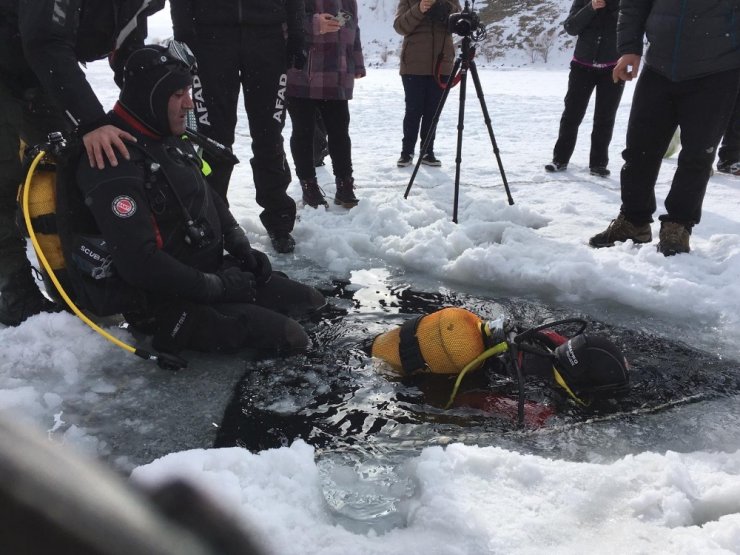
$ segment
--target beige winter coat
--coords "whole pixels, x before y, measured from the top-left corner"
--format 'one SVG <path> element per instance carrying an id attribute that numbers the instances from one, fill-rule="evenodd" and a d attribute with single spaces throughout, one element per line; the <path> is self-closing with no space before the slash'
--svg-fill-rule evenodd
<path id="1" fill-rule="evenodd" d="M 435 75 L 438 59 L 441 54 L 441 75 L 448 75 L 452 68 L 454 60 L 454 49 L 451 35 L 447 30 L 446 18 L 449 13 L 460 11 L 460 3 L 456 0 L 438 0 L 425 14 L 420 11 L 418 0 L 400 0 L 394 22 L 394 30 L 404 36 L 401 54 L 400 74 L 421 75 Z"/>

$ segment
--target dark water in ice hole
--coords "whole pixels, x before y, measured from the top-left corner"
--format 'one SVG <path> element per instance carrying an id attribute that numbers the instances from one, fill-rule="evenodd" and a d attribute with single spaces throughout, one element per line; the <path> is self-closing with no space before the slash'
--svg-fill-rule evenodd
<path id="1" fill-rule="evenodd" d="M 346 282 L 335 282 L 333 290 L 324 291 L 332 304 L 321 320 L 307 326 L 316 347 L 309 355 L 252 362 L 226 410 L 215 446 L 239 446 L 256 451 L 288 444 L 298 437 L 315 447 L 327 501 L 342 524 L 360 532 L 372 527 L 378 531 L 404 525 L 397 506 L 414 492 L 413 482 L 403 477 L 403 463 L 417 455 L 424 447 L 459 442 L 470 445 L 497 446 L 520 452 L 570 460 L 609 461 L 633 452 L 673 450 L 677 451 L 718 450 L 740 444 L 740 410 L 737 403 L 740 386 L 740 364 L 646 332 L 610 325 L 579 314 L 520 299 L 482 298 L 464 294 L 416 291 L 404 286 L 375 289 L 370 296 Z M 442 409 L 451 391 L 452 380 L 440 377 L 399 380 L 382 371 L 382 365 L 365 354 L 368 340 L 415 315 L 430 313 L 446 306 L 461 306 L 486 319 L 502 314 L 527 326 L 577 315 L 589 321 L 589 331 L 608 335 L 623 350 L 631 365 L 631 394 L 586 412 L 566 405 L 540 428 L 520 428 L 511 419 L 468 408 Z M 480 373 L 466 377 L 462 389 L 491 389 L 516 395 L 514 384 Z M 539 384 L 527 384 L 527 399 L 540 402 L 548 400 L 547 390 Z"/>

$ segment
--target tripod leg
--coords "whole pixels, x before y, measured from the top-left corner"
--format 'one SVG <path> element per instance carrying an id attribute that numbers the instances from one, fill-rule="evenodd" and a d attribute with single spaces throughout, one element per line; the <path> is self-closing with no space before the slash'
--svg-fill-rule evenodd
<path id="1" fill-rule="evenodd" d="M 437 124 L 447 98 L 452 87 L 452 83 L 457 72 L 461 64 L 462 59 L 459 57 L 455 60 L 453 68 L 449 76 L 442 95 L 437 107 L 428 132 L 421 149 L 420 154 L 404 194 L 404 198 L 408 197 L 411 187 L 420 167 L 423 156 L 426 152 L 431 138 L 435 133 Z"/>
<path id="2" fill-rule="evenodd" d="M 458 211 L 459 189 L 460 175 L 462 155 L 462 143 L 464 124 L 465 101 L 467 77 L 467 64 L 462 68 L 460 83 L 459 106 L 457 132 L 457 148 L 455 161 L 456 165 L 454 188 L 453 214 L 452 221 L 458 224 Z"/>
<path id="3" fill-rule="evenodd" d="M 498 147 L 495 139 L 491 121 L 485 102 L 482 88 L 475 63 L 472 59 L 469 64 L 474 84 L 481 106 L 482 112 L 484 116 L 484 120 L 487 127 L 497 162 L 502 178 L 509 205 L 513 205 L 514 201 L 511 195 Z"/>

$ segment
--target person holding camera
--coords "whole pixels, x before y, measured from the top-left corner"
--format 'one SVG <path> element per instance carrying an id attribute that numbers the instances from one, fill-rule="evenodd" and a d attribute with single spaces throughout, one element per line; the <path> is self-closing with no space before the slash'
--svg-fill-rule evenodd
<path id="1" fill-rule="evenodd" d="M 578 37 L 571 65 L 564 111 L 561 118 L 558 138 L 554 148 L 552 162 L 544 166 L 547 172 L 557 172 L 566 170 L 577 141 L 578 129 L 585 115 L 592 93 L 596 89 L 596 96 L 589 163 L 591 175 L 606 177 L 611 174 L 607 168 L 609 159 L 608 151 L 612 136 L 616 114 L 624 88 L 624 81 L 612 81 L 611 73 L 617 62 L 616 31 L 619 12 L 619 0 L 574 0 L 564 27 L 567 33 Z"/>
<path id="2" fill-rule="evenodd" d="M 394 30 L 404 36 L 400 58 L 400 70 L 405 96 L 405 113 L 403 121 L 403 137 L 401 154 L 397 163 L 398 167 L 407 167 L 413 163 L 413 156 L 417 139 L 423 144 L 430 132 L 436 109 L 442 97 L 443 87 L 452 69 L 454 61 L 454 48 L 451 34 L 448 29 L 447 21 L 450 13 L 461 11 L 460 3 L 456 0 L 400 0 L 394 21 Z M 432 134 L 422 161 L 425 165 L 438 167 L 442 164 L 434 155 L 434 134 Z"/>
<path id="3" fill-rule="evenodd" d="M 302 197 L 305 205 L 315 208 L 328 205 L 324 195 L 317 182 L 314 159 L 316 116 L 317 111 L 326 128 L 328 149 L 336 184 L 334 203 L 350 209 L 360 202 L 355 195 L 349 130 L 350 116 L 348 102 L 352 97 L 355 79 L 364 77 L 366 73 L 358 23 L 357 1 L 353 0 L 307 0 L 304 25 L 308 48 L 308 61 L 304 68 L 289 69 L 287 86 L 288 108 L 293 127 L 290 143 L 293 158 L 302 190 Z"/>
<path id="4" fill-rule="evenodd" d="M 152 44 L 133 53 L 126 63 L 123 86 L 118 102 L 108 116 L 110 123 L 128 131 L 137 141 L 129 144 L 130 160 L 120 160 L 118 165 L 93 170 L 85 158 L 77 164 L 76 181 L 95 224 L 111 255 L 116 277 L 126 285 L 144 293 L 142 305 L 123 314 L 135 330 L 153 334 L 152 346 L 160 352 L 176 353 L 185 348 L 204 351 L 230 351 L 245 347 L 275 351 L 303 351 L 310 342 L 301 325 L 286 315 L 307 315 L 326 304 L 321 292 L 272 271 L 268 256 L 252 248 L 244 230 L 240 227 L 220 196 L 207 183 L 202 172 L 202 163 L 191 142 L 183 138 L 187 112 L 195 107 L 190 95 L 194 65 L 178 57 L 171 49 Z"/>

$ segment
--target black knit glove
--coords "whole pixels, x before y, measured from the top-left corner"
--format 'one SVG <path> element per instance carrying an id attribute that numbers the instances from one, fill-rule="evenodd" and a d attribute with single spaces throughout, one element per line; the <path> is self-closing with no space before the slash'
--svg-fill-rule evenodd
<path id="1" fill-rule="evenodd" d="M 289 68 L 293 67 L 300 70 L 304 67 L 307 60 L 307 53 L 303 36 L 299 34 L 289 34 L 287 40 L 286 48 L 287 58 L 287 67 Z"/>

